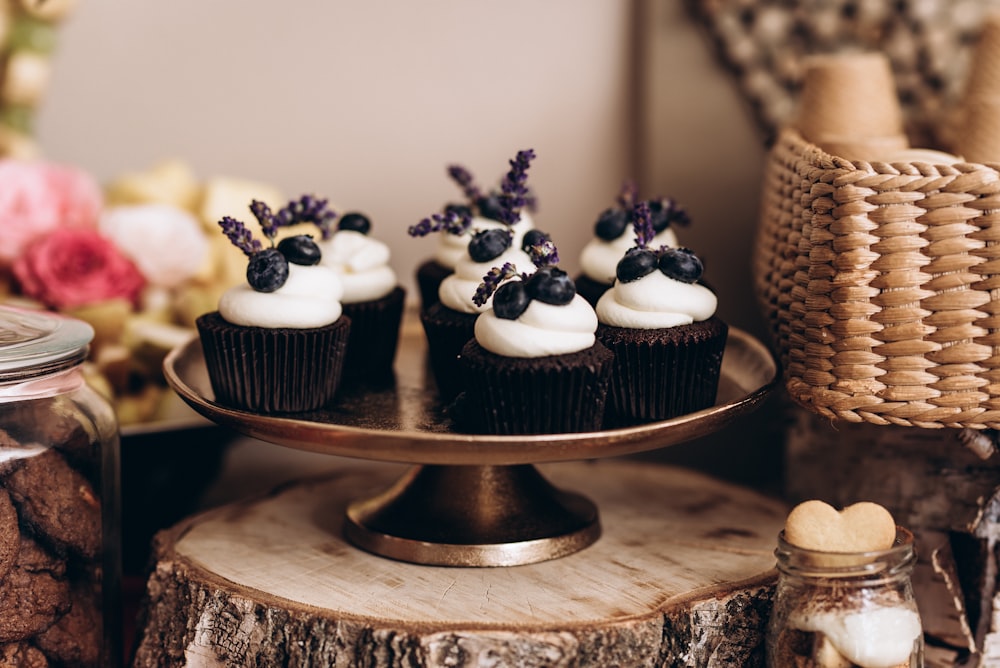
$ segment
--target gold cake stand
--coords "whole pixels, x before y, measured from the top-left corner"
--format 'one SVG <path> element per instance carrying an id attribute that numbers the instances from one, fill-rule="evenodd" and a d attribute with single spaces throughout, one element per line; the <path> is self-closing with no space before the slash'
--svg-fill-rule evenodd
<path id="1" fill-rule="evenodd" d="M 167 382 L 193 409 L 215 423 L 259 439 L 287 447 L 340 456 L 415 465 L 389 489 L 348 505 L 344 536 L 357 547 L 382 556 L 420 564 L 451 566 L 510 566 L 539 562 L 573 553 L 597 541 L 601 531 L 597 507 L 583 495 L 554 488 L 533 466 L 539 463 L 613 457 L 661 448 L 710 434 L 755 409 L 777 383 L 777 364 L 766 347 L 746 332 L 731 327 L 724 356 L 717 402 L 713 407 L 665 421 L 612 430 L 551 435 L 513 436 L 474 435 L 457 432 L 438 399 L 426 361 L 426 349 L 420 324 L 408 316 L 404 321 L 393 381 L 380 388 L 364 388 L 340 393 L 333 408 L 290 416 L 260 415 L 216 404 L 198 338 L 171 351 L 163 364 Z"/>

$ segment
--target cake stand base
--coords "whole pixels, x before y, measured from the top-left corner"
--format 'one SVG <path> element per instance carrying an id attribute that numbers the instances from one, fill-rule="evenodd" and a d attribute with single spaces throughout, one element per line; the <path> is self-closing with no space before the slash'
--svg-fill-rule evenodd
<path id="1" fill-rule="evenodd" d="M 534 563 L 567 555 L 591 545 L 601 534 L 596 506 L 584 497 L 555 488 L 531 465 L 493 466 L 462 466 L 426 465 L 415 467 L 387 491 L 372 498 L 350 504 L 346 510 L 345 536 L 354 545 L 381 556 L 419 564 L 445 566 L 510 566 Z"/>

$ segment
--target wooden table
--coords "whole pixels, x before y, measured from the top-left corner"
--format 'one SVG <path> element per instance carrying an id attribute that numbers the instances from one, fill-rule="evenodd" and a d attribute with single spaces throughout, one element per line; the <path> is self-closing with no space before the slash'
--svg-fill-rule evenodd
<path id="1" fill-rule="evenodd" d="M 594 545 L 564 558 L 528 565 L 503 568 L 456 568 L 413 565 L 371 555 L 348 544 L 340 535 L 346 503 L 391 484 L 406 468 L 399 465 L 365 463 L 289 483 L 259 497 L 228 504 L 188 519 L 157 537 L 155 568 L 149 577 L 134 666 L 556 666 L 763 665 L 763 636 L 773 583 L 773 547 L 788 508 L 782 502 L 684 469 L 614 459 L 541 465 L 541 472 L 558 487 L 583 493 L 598 505 L 604 534 Z"/>

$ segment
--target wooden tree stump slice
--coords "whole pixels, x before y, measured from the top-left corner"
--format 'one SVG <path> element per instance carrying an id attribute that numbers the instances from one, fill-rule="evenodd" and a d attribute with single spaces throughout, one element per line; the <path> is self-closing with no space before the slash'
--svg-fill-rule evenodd
<path id="1" fill-rule="evenodd" d="M 366 466 L 287 484 L 264 497 L 226 506 L 189 519 L 156 537 L 156 564 L 149 577 L 134 666 L 553 666 L 557 667 L 763 665 L 763 636 L 773 588 L 773 548 L 788 508 L 783 503 L 687 470 L 621 461 L 540 465 L 539 470 L 557 487 L 584 494 L 599 506 L 604 534 L 592 547 L 556 560 L 509 568 L 447 568 L 397 562 L 360 551 L 341 538 L 345 505 L 386 488 L 407 469 L 393 465 Z"/>

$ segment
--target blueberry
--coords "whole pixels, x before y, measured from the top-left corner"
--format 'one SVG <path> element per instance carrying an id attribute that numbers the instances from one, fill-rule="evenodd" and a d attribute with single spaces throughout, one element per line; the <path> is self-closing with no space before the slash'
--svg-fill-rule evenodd
<path id="1" fill-rule="evenodd" d="M 338 230 L 349 230 L 359 232 L 365 235 L 369 234 L 371 228 L 371 224 L 368 218 L 360 213 L 352 212 L 346 214 L 339 219 L 338 226 Z"/>
<path id="2" fill-rule="evenodd" d="M 475 203 L 480 215 L 485 218 L 498 221 L 503 222 L 504 209 L 501 204 L 498 194 L 491 194 L 486 196 L 482 196 L 477 199 Z"/>
<path id="3" fill-rule="evenodd" d="M 540 244 L 546 241 L 551 241 L 551 237 L 549 234 L 536 229 L 531 229 L 526 232 L 522 240 L 521 249 L 527 252 L 529 248 Z"/>
<path id="4" fill-rule="evenodd" d="M 512 236 L 508 229 L 489 229 L 476 233 L 468 246 L 468 253 L 475 262 L 487 262 L 500 256 L 511 246 Z"/>
<path id="5" fill-rule="evenodd" d="M 492 305 L 496 316 L 504 319 L 513 320 L 520 316 L 527 308 L 530 302 L 530 298 L 527 293 L 524 281 L 514 280 L 502 284 L 494 293 Z"/>
<path id="6" fill-rule="evenodd" d="M 632 248 L 619 261 L 616 267 L 616 275 L 619 281 L 624 282 L 629 282 L 637 280 L 653 272 L 657 267 L 657 263 L 658 259 L 656 253 L 648 249 Z"/>
<path id="7" fill-rule="evenodd" d="M 625 210 L 617 208 L 610 208 L 601 213 L 595 225 L 594 231 L 596 236 L 601 239 L 608 241 L 616 239 L 624 233 L 629 223 L 629 216 Z"/>
<path id="8" fill-rule="evenodd" d="M 667 198 L 658 200 L 650 200 L 648 203 L 650 207 L 651 217 L 651 222 L 655 232 L 660 233 L 673 223 L 683 226 L 688 224 L 689 220 L 685 211 L 679 207 L 677 207 L 672 199 Z"/>
<path id="9" fill-rule="evenodd" d="M 659 270 L 669 277 L 687 283 L 694 283 L 700 278 L 703 272 L 703 265 L 701 261 L 691 250 L 684 248 L 667 248 L 659 258 Z"/>
<path id="10" fill-rule="evenodd" d="M 544 303 L 555 305 L 564 305 L 572 301 L 576 293 L 576 288 L 572 279 L 562 270 L 556 267 L 543 267 L 530 276 L 525 287 L 529 296 Z"/>
<path id="11" fill-rule="evenodd" d="M 316 265 L 321 259 L 321 251 L 310 235 L 298 235 L 282 239 L 278 244 L 277 248 L 288 262 L 300 265 Z"/>
<path id="12" fill-rule="evenodd" d="M 247 269 L 247 279 L 252 288 L 259 292 L 273 292 L 280 288 L 286 282 L 289 272 L 289 264 L 282 252 L 275 248 L 269 248 L 252 254 Z"/>

